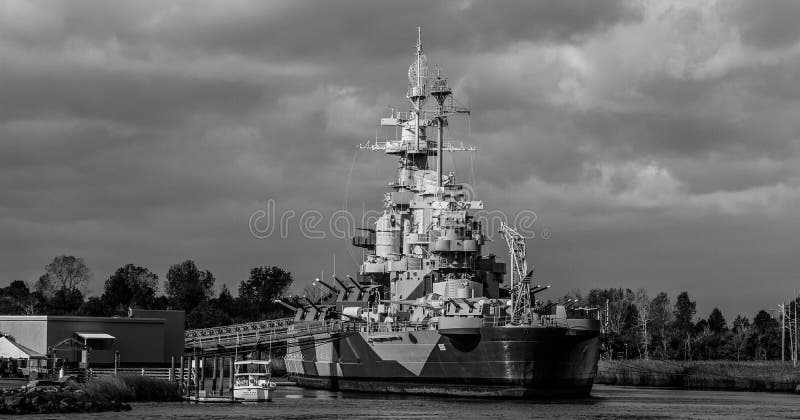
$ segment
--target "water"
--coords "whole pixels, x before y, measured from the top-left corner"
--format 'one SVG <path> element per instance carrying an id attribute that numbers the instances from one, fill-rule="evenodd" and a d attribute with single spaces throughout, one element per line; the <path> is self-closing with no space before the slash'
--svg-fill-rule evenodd
<path id="1" fill-rule="evenodd" d="M 800 396 L 788 394 L 675 390 L 650 388 L 620 387 L 596 385 L 590 398 L 580 400 L 535 402 L 486 400 L 473 398 L 441 398 L 320 391 L 291 387 L 280 387 L 271 403 L 235 404 L 135 403 L 131 412 L 34 416 L 25 416 L 26 419 L 82 418 L 105 419 L 221 419 L 225 418 L 246 419 L 278 418 L 285 419 L 329 418 L 334 419 L 493 419 L 497 418 L 636 419 L 710 419 L 759 418 L 800 419 Z"/>

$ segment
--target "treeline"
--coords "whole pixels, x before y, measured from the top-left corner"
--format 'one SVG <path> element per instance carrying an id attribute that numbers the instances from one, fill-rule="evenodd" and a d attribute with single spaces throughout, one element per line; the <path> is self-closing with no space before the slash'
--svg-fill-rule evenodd
<path id="1" fill-rule="evenodd" d="M 215 293 L 215 277 L 210 271 L 199 269 L 193 261 L 187 260 L 171 266 L 166 274 L 162 294 L 158 275 L 147 268 L 129 264 L 120 267 L 105 280 L 103 292 L 100 296 L 85 296 L 83 291 L 92 274 L 84 259 L 72 256 L 58 256 L 45 267 L 44 273 L 31 285 L 21 280 L 15 280 L 0 289 L 0 314 L 11 315 L 69 315 L 92 316 L 127 316 L 129 308 L 148 309 L 169 309 L 186 311 L 186 328 L 202 328 L 221 325 L 290 316 L 283 306 L 273 301 L 287 292 L 293 281 L 290 273 L 276 266 L 261 266 L 252 268 L 248 278 L 240 282 L 237 297 L 224 285 Z"/>
<path id="2" fill-rule="evenodd" d="M 679 294 L 673 304 L 668 294 L 661 292 L 651 299 L 644 289 L 591 289 L 587 295 L 575 290 L 563 299 L 575 310 L 598 314 L 604 329 L 603 356 L 609 358 L 671 359 L 682 360 L 781 360 L 782 345 L 787 361 L 792 350 L 796 348 L 791 342 L 789 332 L 785 332 L 786 340 L 782 342 L 780 315 L 774 316 L 762 309 L 751 319 L 738 314 L 730 324 L 719 309 L 715 308 L 706 316 L 696 317 L 696 304 L 685 291 Z M 796 301 L 786 306 L 788 314 L 795 309 Z"/>

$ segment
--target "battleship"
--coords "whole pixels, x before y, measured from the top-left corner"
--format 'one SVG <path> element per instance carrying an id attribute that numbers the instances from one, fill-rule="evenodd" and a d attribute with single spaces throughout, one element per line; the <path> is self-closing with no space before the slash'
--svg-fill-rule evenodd
<path id="1" fill-rule="evenodd" d="M 569 304 L 543 303 L 535 297 L 549 287 L 532 284 L 533 271 L 527 268 L 525 238 L 508 225 L 502 223 L 498 232 L 508 246 L 509 258 L 507 264 L 486 250 L 487 231 L 475 213 L 485 207 L 457 182 L 453 172 L 443 172 L 443 153 L 476 151 L 449 137 L 448 119 L 470 112 L 456 101 L 441 68 L 434 71 L 422 49 L 421 32 L 418 27 L 415 57 L 408 71 L 408 112 L 393 111 L 379 123 L 396 135 L 367 142 L 358 147 L 391 155 L 398 160 L 397 175 L 383 195 L 383 214 L 352 239 L 352 245 L 363 249 L 364 259 L 356 275 L 317 279 L 316 285 L 327 292 L 322 298 L 298 297 L 280 302 L 296 311 L 294 329 L 310 322 L 323 322 L 329 327 L 314 334 L 300 335 L 287 341 L 285 362 L 289 376 L 300 386 L 338 390 L 440 395 L 521 398 L 589 396 L 595 378 L 600 346 L 600 322 L 585 308 L 571 308 Z"/>

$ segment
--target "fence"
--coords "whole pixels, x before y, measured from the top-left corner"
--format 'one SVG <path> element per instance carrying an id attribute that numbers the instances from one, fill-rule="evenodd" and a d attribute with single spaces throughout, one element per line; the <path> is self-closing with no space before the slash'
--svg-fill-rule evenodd
<path id="1" fill-rule="evenodd" d="M 96 378 L 108 376 L 122 375 L 133 376 L 145 376 L 170 381 L 175 381 L 180 379 L 180 368 L 116 368 L 89 368 L 85 374 L 90 378 Z M 184 369 L 184 380 L 189 381 L 191 374 L 191 369 Z"/>

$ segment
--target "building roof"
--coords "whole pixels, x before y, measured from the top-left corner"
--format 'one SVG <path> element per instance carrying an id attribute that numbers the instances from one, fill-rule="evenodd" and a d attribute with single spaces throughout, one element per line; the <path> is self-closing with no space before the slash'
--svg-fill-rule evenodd
<path id="1" fill-rule="evenodd" d="M 21 359 L 40 358 L 46 358 L 46 356 L 21 344 L 17 343 L 5 335 L 4 337 L 0 337 L 0 357 L 7 358 Z"/>
<path id="2" fill-rule="evenodd" d="M 79 332 L 74 333 L 85 340 L 98 340 L 111 339 L 111 340 L 115 339 L 115 337 L 109 334 L 105 333 L 97 333 Z"/>

